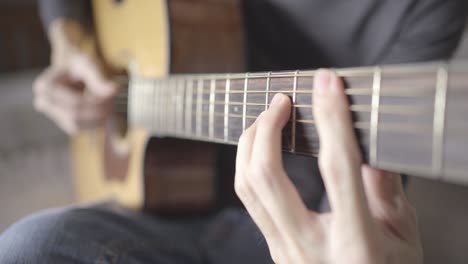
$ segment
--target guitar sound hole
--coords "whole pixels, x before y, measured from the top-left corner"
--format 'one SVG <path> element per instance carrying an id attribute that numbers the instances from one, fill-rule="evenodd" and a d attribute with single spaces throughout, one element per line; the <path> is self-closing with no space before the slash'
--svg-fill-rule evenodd
<path id="1" fill-rule="evenodd" d="M 114 3 L 117 4 L 121 4 L 125 1 L 123 0 L 114 0 Z"/>

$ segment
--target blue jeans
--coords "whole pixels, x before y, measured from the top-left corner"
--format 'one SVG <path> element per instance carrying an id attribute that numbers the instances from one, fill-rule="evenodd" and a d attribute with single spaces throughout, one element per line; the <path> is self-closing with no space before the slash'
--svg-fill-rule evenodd
<path id="1" fill-rule="evenodd" d="M 215 215 L 193 219 L 170 220 L 125 210 L 117 207 L 100 205 L 101 206 L 77 207 L 44 211 L 28 217 L 18 222 L 5 231 L 0 237 L 0 264 L 19 263 L 183 263 L 236 263 L 249 264 L 272 263 L 267 245 L 262 235 L 247 213 L 241 209 L 226 209 Z M 323 187 L 315 165 L 304 158 L 298 157 L 294 159 L 285 155 L 287 170 L 309 208 L 316 209 L 323 194 Z M 297 168 L 304 168 L 304 164 L 310 166 L 306 175 Z"/>
<path id="2" fill-rule="evenodd" d="M 84 208 L 55 209 L 42 212 L 23 219 L 6 230 L 0 237 L 0 263 L 160 263 L 272 263 L 269 254 L 267 246 L 260 232 L 247 214 L 240 209 L 228 209 L 215 216 L 185 220 L 167 220 L 146 215 L 103 206 L 96 206 Z"/>

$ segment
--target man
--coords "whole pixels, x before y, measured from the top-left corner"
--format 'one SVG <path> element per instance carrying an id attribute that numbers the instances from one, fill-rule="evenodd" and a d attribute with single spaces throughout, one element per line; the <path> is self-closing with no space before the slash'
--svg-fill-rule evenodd
<path id="1" fill-rule="evenodd" d="M 259 117 L 255 124 L 245 132 L 240 141 L 236 164 L 236 191 L 265 238 L 266 244 L 249 217 L 241 210 L 228 210 L 217 215 L 198 219 L 171 221 L 128 212 L 99 207 L 54 210 L 26 218 L 6 231 L 0 239 L 0 260 L 6 263 L 31 262 L 164 263 L 270 263 L 272 258 L 279 263 L 422 263 L 422 258 L 415 216 L 404 195 L 399 177 L 363 166 L 361 179 L 361 160 L 351 126 L 342 83 L 332 72 L 321 72 L 315 79 L 314 110 L 321 142 L 320 165 L 325 185 L 330 197 L 332 214 L 319 215 L 316 211 L 308 211 L 304 203 L 315 209 L 318 202 L 309 203 L 321 196 L 321 188 L 311 184 L 314 192 L 302 193 L 302 200 L 283 168 L 279 148 L 279 134 L 289 112 L 290 102 L 280 95 L 275 96 L 273 106 Z M 455 48 L 465 22 L 466 3 L 462 1 L 390 1 L 351 0 L 347 1 L 244 1 L 244 10 L 248 41 L 247 54 L 250 71 L 299 68 L 338 67 L 429 60 L 448 58 Z M 53 119 L 67 132 L 72 133 L 102 124 L 107 116 L 116 88 L 101 72 L 98 61 L 81 51 L 76 44 L 87 31 L 83 16 L 65 7 L 87 1 L 42 0 L 45 6 L 59 7 L 46 14 L 45 18 L 53 50 L 52 66 L 39 77 L 36 87 L 35 106 Z M 285 160 L 286 166 L 292 162 L 300 163 L 307 176 L 313 168 L 311 161 Z M 91 97 L 83 97 L 74 90 L 75 82 L 83 82 Z M 320 182 L 312 177 L 303 182 Z"/>

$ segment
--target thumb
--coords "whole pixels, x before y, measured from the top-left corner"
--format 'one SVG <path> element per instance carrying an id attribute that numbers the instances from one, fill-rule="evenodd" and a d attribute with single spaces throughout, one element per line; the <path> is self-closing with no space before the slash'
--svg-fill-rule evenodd
<path id="1" fill-rule="evenodd" d="M 105 98 L 111 97 L 116 94 L 118 89 L 117 85 L 105 76 L 97 61 L 90 57 L 89 56 L 80 54 L 81 55 L 77 55 L 71 59 L 70 68 L 71 73 L 73 77 L 78 79 L 84 82 L 86 89 L 94 95 Z"/>

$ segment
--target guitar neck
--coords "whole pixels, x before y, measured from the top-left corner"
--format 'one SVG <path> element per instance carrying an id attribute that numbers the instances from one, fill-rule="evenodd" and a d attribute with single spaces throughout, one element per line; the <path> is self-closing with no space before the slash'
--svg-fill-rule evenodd
<path id="1" fill-rule="evenodd" d="M 351 104 L 350 109 L 354 118 L 354 125 L 365 161 L 373 167 L 452 182 L 467 184 L 468 157 L 463 150 L 468 149 L 468 126 L 464 120 L 468 113 L 468 65 L 441 62 L 436 63 L 344 69 L 335 70 L 345 80 Z M 318 155 L 319 142 L 312 113 L 312 96 L 314 71 L 294 71 L 235 74 L 187 75 L 174 75 L 167 79 L 157 80 L 133 78 L 130 84 L 128 107 L 131 125 L 147 128 L 154 136 L 169 136 L 229 144 L 236 144 L 240 136 L 255 120 L 258 115 L 269 107 L 269 103 L 276 92 L 289 95 L 294 105 L 290 120 L 283 131 L 283 149 L 288 152 L 306 155 Z M 126 100 L 126 94 L 121 99 Z"/>

